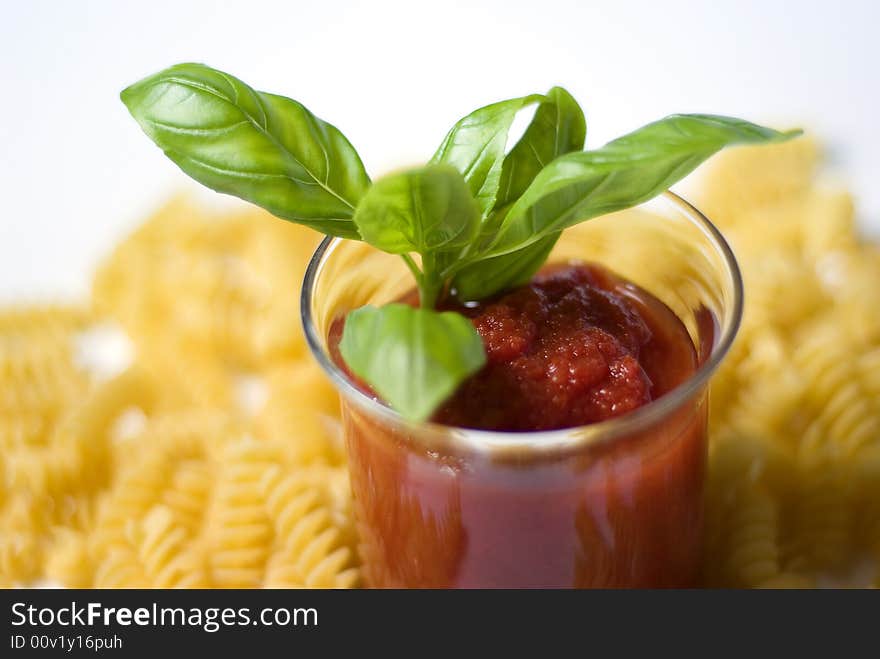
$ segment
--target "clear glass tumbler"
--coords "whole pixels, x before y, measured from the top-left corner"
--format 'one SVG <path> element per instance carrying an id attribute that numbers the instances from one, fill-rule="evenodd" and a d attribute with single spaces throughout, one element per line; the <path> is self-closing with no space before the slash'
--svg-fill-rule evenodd
<path id="1" fill-rule="evenodd" d="M 373 587 L 683 587 L 696 586 L 700 568 L 703 521 L 703 488 L 707 449 L 707 382 L 735 338 L 742 311 L 742 284 L 736 261 L 720 233 L 701 213 L 674 193 L 666 193 L 636 208 L 590 220 L 565 231 L 547 262 L 579 260 L 601 264 L 662 300 L 681 319 L 692 340 L 699 360 L 695 375 L 668 393 L 627 415 L 587 426 L 546 432 L 512 433 L 478 431 L 426 423 L 413 424 L 354 387 L 330 356 L 327 337 L 333 322 L 352 309 L 367 304 L 379 305 L 400 299 L 414 287 L 411 275 L 399 257 L 385 254 L 359 242 L 328 238 L 319 246 L 307 270 L 302 295 L 303 326 L 310 349 L 341 394 L 343 424 L 366 580 Z"/>

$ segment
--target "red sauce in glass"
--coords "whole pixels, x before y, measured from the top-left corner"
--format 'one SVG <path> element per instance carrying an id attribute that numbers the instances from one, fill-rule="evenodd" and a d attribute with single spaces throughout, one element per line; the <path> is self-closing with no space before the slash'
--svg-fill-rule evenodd
<path id="1" fill-rule="evenodd" d="M 502 431 L 535 431 L 581 426 L 625 414 L 655 399 L 688 377 L 695 370 L 696 354 L 683 326 L 665 305 L 597 265 L 560 265 L 545 268 L 530 284 L 472 308 L 453 308 L 471 318 L 485 343 L 488 366 L 460 387 L 455 396 L 438 412 L 434 420 L 447 425 Z"/>
<path id="2" fill-rule="evenodd" d="M 660 587 L 695 585 L 699 567 L 702 529 L 702 489 L 706 450 L 706 404 L 702 393 L 649 428 L 555 456 L 523 455 L 502 458 L 442 449 L 351 404 L 343 404 L 343 419 L 365 571 L 369 585 L 381 587 Z M 694 373 L 699 360 L 687 330 L 671 310 L 650 294 L 597 265 L 556 265 L 545 268 L 529 285 L 475 306 L 453 308 L 471 318 L 486 343 L 488 362 L 484 369 L 465 383 L 437 413 L 433 421 L 449 425 L 505 431 L 537 431 L 585 425 L 628 413 L 671 390 Z M 330 331 L 330 347 L 335 360 L 344 368 L 337 346 L 344 322 L 338 321 Z"/>

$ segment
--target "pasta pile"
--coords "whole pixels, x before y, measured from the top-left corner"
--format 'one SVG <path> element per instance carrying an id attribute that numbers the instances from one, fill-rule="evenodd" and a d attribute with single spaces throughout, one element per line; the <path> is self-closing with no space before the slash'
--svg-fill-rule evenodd
<path id="1" fill-rule="evenodd" d="M 0 585 L 26 584 L 43 579 L 74 587 L 349 587 L 359 584 L 349 490 L 338 429 L 337 394 L 306 355 L 299 324 L 298 290 L 307 261 L 318 242 L 315 233 L 250 210 L 220 217 L 205 214 L 183 200 L 174 200 L 119 246 L 99 270 L 94 282 L 92 310 L 58 308 L 11 310 L 0 317 L 0 355 L 2 391 L 0 474 Z M 77 336 L 97 318 L 116 320 L 135 346 L 133 363 L 120 375 L 100 382 L 78 361 Z"/>
<path id="2" fill-rule="evenodd" d="M 97 272 L 90 308 L 45 306 L 0 311 L 0 586 L 48 582 L 79 587 L 349 587 L 361 584 L 347 473 L 339 433 L 337 396 L 305 350 L 299 322 L 298 293 L 305 265 L 319 238 L 314 233 L 252 210 L 218 216 L 178 199 L 171 202 L 119 246 Z M 802 139 L 784 145 L 728 151 L 712 163 L 694 201 L 723 229 L 741 260 L 746 286 L 746 313 L 740 336 L 713 383 L 710 470 L 707 497 L 706 583 L 711 586 L 802 587 L 849 581 L 853 567 L 880 561 L 880 272 L 880 250 L 857 237 L 849 195 L 818 182 L 819 155 L 813 142 Z M 82 332 L 107 319 L 120 325 L 135 346 L 132 363 L 114 377 L 102 378 L 80 358 Z"/>
<path id="3" fill-rule="evenodd" d="M 76 308 L 33 307 L 0 312 L 0 476 L 0 585 L 37 578 L 41 573 L 45 547 L 50 543 L 55 528 L 81 529 L 88 525 L 90 514 L 89 505 L 95 493 L 107 484 L 109 473 L 106 455 L 83 437 L 69 431 L 83 422 L 75 415 L 67 418 L 68 412 L 77 406 L 84 392 L 90 385 L 89 375 L 76 364 L 72 337 L 89 322 L 88 312 Z"/>
<path id="4" fill-rule="evenodd" d="M 727 586 L 810 587 L 826 583 L 864 585 L 873 577 L 879 586 L 880 537 L 880 248 L 860 239 L 855 228 L 852 198 L 844 191 L 824 184 L 818 179 L 819 154 L 815 144 L 804 138 L 771 148 L 741 148 L 722 155 L 709 166 L 696 204 L 720 227 L 736 252 L 744 277 L 746 301 L 743 325 L 731 353 L 712 383 L 710 477 L 707 499 L 708 537 L 706 576 L 709 585 Z"/>

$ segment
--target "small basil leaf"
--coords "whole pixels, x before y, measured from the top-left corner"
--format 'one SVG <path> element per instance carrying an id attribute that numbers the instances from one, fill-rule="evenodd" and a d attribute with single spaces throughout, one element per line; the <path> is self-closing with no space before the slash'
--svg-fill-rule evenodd
<path id="1" fill-rule="evenodd" d="M 485 299 L 501 291 L 527 283 L 535 272 L 543 265 L 560 236 L 560 232 L 545 237 L 517 251 L 481 260 L 463 268 L 454 278 L 453 287 L 456 298 L 463 302 Z"/>
<path id="2" fill-rule="evenodd" d="M 421 421 L 428 418 L 456 389 L 465 379 L 482 368 L 486 360 L 482 339 L 469 320 L 457 313 L 418 309 L 402 304 L 392 304 L 377 308 L 368 306 L 350 312 L 346 318 L 340 346 L 341 354 L 349 368 L 372 387 L 384 401 L 410 421 Z"/>
<path id="3" fill-rule="evenodd" d="M 583 150 L 586 133 L 586 121 L 582 110 L 576 100 L 562 87 L 553 87 L 539 105 L 531 122 L 521 138 L 505 157 L 503 162 L 495 208 L 506 206 L 518 199 L 542 168 L 557 157 L 566 153 Z"/>
<path id="4" fill-rule="evenodd" d="M 536 177 L 506 215 L 487 253 L 492 256 L 508 253 L 525 247 L 567 227 L 600 215 L 637 205 L 652 198 L 680 180 L 717 151 L 729 145 L 780 142 L 799 135 L 800 131 L 782 133 L 737 119 L 711 115 L 673 115 L 644 127 L 609 143 L 598 150 L 566 154 L 549 163 Z"/>
<path id="5" fill-rule="evenodd" d="M 368 190 L 358 206 L 354 216 L 354 221 L 363 240 L 384 251 L 391 253 L 417 252 L 422 254 L 461 247 L 472 241 L 479 226 L 479 211 L 461 174 L 451 166 L 443 164 L 432 164 L 424 167 L 398 172 L 379 179 Z"/>
<path id="6" fill-rule="evenodd" d="M 484 216 L 488 214 L 494 205 L 501 175 L 507 141 L 508 132 L 518 111 L 529 105 L 541 101 L 543 96 L 536 94 L 498 102 L 478 109 L 459 120 L 449 132 L 432 158 L 432 163 L 444 163 L 454 166 L 464 177 Z"/>
<path id="7" fill-rule="evenodd" d="M 180 64 L 148 77 L 123 90 L 121 99 L 149 137 L 186 173 L 201 183 L 217 191 L 234 195 L 263 207 L 278 217 L 307 225 L 324 233 L 349 238 L 358 238 L 352 219 L 355 206 L 371 183 L 358 154 L 338 129 L 316 117 L 299 103 L 288 98 L 256 91 L 234 77 L 200 64 Z"/>

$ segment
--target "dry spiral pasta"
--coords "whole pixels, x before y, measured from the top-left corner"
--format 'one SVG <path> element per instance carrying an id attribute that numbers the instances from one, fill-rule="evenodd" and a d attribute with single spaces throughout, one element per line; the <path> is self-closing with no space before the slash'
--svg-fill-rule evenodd
<path id="1" fill-rule="evenodd" d="M 728 554 L 728 563 L 724 567 L 724 572 L 732 577 L 731 585 L 757 586 L 778 575 L 780 568 L 779 524 L 779 513 L 778 504 L 770 494 L 760 487 L 744 488 L 730 503 L 730 510 L 727 523 L 729 527 L 726 542 L 731 548 Z"/>
<path id="2" fill-rule="evenodd" d="M 93 386 L 89 376 L 76 362 L 76 337 L 89 321 L 88 310 L 71 306 L 46 305 L 0 311 L 0 475 L 0 585 L 30 580 L 40 576 L 42 560 L 53 537 L 53 528 L 58 525 L 81 526 L 89 515 L 88 499 L 92 491 L 91 465 L 84 464 L 82 447 L 66 433 L 65 413 Z M 81 505 L 71 505 L 78 496 L 84 500 Z"/>
<path id="3" fill-rule="evenodd" d="M 872 580 L 864 575 L 853 581 L 847 567 L 868 557 L 869 574 L 880 575 L 880 546 L 876 541 L 880 507 L 876 503 L 880 473 L 871 467 L 880 446 L 880 400 L 877 371 L 880 342 L 880 315 L 877 311 L 880 258 L 877 247 L 858 237 L 852 201 L 846 191 L 828 187 L 821 179 L 817 144 L 804 138 L 764 150 L 743 147 L 722 155 L 707 169 L 695 201 L 721 228 L 738 256 L 745 280 L 746 304 L 742 330 L 729 356 L 712 383 L 711 447 L 707 513 L 714 543 L 706 555 L 706 573 L 709 584 L 772 587 L 812 587 L 821 580 L 865 586 Z M 731 516 L 725 491 L 752 502 Z M 750 447 L 748 457 L 741 450 L 745 437 Z M 778 467 L 771 472 L 764 467 L 773 461 Z"/>
<path id="4" fill-rule="evenodd" d="M 340 433 L 336 392 L 306 353 L 300 327 L 296 287 L 318 239 L 314 233 L 253 210 L 209 213 L 181 197 L 170 202 L 117 247 L 97 271 L 90 308 L 50 305 L 0 311 L 0 585 L 28 584 L 44 579 L 74 587 L 350 587 L 362 584 L 357 536 Z M 849 565 L 866 557 L 880 563 L 880 286 L 880 249 L 858 237 L 850 195 L 821 182 L 818 145 L 804 138 L 783 145 L 725 152 L 708 165 L 693 200 L 725 232 L 740 260 L 746 287 L 746 311 L 740 336 L 712 383 L 705 580 L 711 586 L 799 588 L 844 581 Z M 104 381 L 78 363 L 76 338 L 99 320 L 115 322 L 133 343 L 133 364 Z M 650 266 L 650 253 L 641 241 L 631 241 L 632 259 Z M 880 582 L 879 569 L 857 583 Z"/>
<path id="5" fill-rule="evenodd" d="M 339 479 L 339 468 L 315 467 L 300 473 L 284 473 L 276 466 L 266 472 L 261 482 L 262 491 L 275 531 L 277 548 L 267 566 L 265 581 L 269 587 L 297 586 L 342 588 L 357 585 L 360 574 L 353 564 L 354 556 L 352 547 L 355 539 L 346 509 L 339 507 L 338 492 L 332 492 L 334 481 Z"/>
<path id="6" fill-rule="evenodd" d="M 95 280 L 92 311 L 72 307 L 14 308 L 0 313 L 0 474 L 0 584 L 30 583 L 43 578 L 74 587 L 311 586 L 347 587 L 360 581 L 347 482 L 338 434 L 336 394 L 306 358 L 299 326 L 298 300 L 290 284 L 299 281 L 318 237 L 311 232 L 249 210 L 209 215 L 183 199 L 175 199 L 119 246 L 99 270 Z M 118 375 L 100 383 L 76 362 L 75 335 L 91 328 L 95 318 L 117 322 L 133 342 L 134 363 Z M 256 379 L 263 389 L 256 401 L 242 401 L 242 381 Z M 307 500 L 307 510 L 294 503 Z"/>

